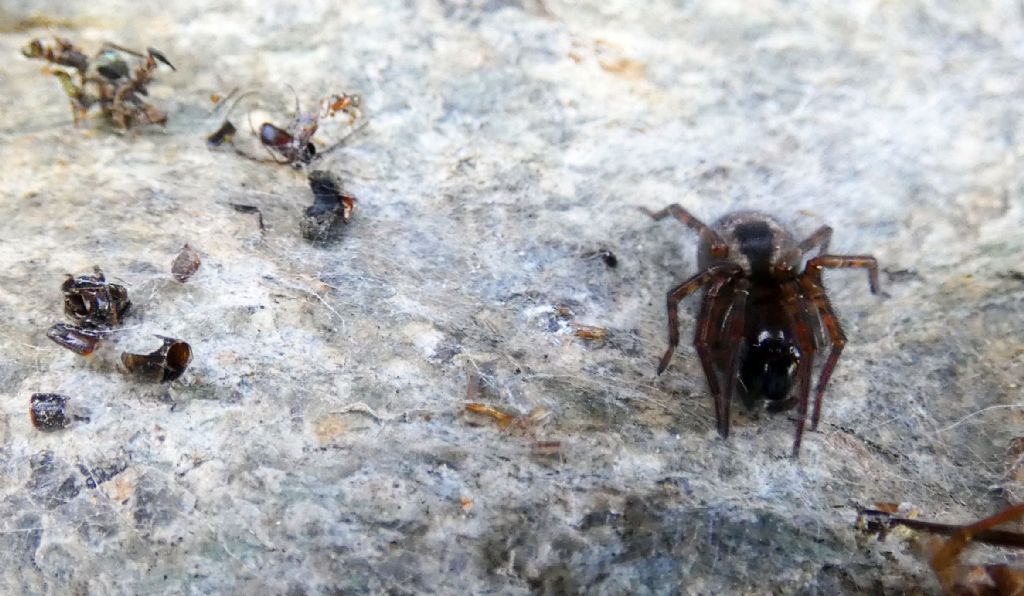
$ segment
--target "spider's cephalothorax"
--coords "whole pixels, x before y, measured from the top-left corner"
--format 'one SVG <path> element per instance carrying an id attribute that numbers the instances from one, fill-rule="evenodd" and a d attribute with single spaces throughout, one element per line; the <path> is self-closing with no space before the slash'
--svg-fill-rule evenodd
<path id="1" fill-rule="evenodd" d="M 820 416 L 824 391 L 847 340 L 831 307 L 822 284 L 823 268 L 867 268 L 872 293 L 878 293 L 877 261 L 871 256 L 845 256 L 826 254 L 833 230 L 825 225 L 799 244 L 779 222 L 764 214 L 746 211 L 727 215 L 712 226 L 705 225 L 676 203 L 658 212 L 643 210 L 657 220 L 672 216 L 701 234 L 698 258 L 701 271 L 668 292 L 669 346 L 658 365 L 658 373 L 664 372 L 679 341 L 677 304 L 685 297 L 703 287 L 704 295 L 694 341 L 714 400 L 718 430 L 723 437 L 728 437 L 730 401 L 737 392 L 746 405 L 753 406 L 759 400 L 767 400 L 770 411 L 778 411 L 798 407 L 798 421 L 792 454 L 798 454 L 809 404 L 812 367 L 816 351 L 830 348 L 817 384 L 811 426 L 816 429 Z M 798 271 L 805 253 L 817 247 L 819 254 L 807 260 L 802 272 Z"/>

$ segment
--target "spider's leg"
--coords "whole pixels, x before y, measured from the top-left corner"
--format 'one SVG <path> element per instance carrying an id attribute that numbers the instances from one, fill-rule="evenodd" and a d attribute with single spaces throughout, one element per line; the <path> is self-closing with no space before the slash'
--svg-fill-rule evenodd
<path id="1" fill-rule="evenodd" d="M 363 121 L 363 122 L 351 130 L 330 147 L 318 152 L 314 158 L 314 160 L 318 160 L 327 154 L 345 145 L 351 137 L 362 131 L 368 125 L 369 121 Z"/>
<path id="2" fill-rule="evenodd" d="M 112 42 L 106 41 L 101 47 L 101 52 L 102 52 L 108 49 L 112 49 L 140 58 L 145 58 L 146 56 L 140 52 L 119 45 Z"/>
<path id="3" fill-rule="evenodd" d="M 694 340 L 694 345 L 702 364 L 711 394 L 716 397 L 720 393 L 719 378 L 712 350 L 714 345 L 718 342 L 722 325 L 722 317 L 727 313 L 722 310 L 722 301 L 731 302 L 730 297 L 721 295 L 721 291 L 731 278 L 727 277 L 720 277 L 710 284 L 703 297 Z"/>
<path id="4" fill-rule="evenodd" d="M 798 456 L 805 424 L 809 401 L 811 369 L 814 358 L 815 343 L 811 329 L 805 317 L 806 307 L 806 300 L 800 294 L 796 282 L 791 281 L 782 283 L 782 288 L 784 296 L 783 306 L 790 319 L 792 327 L 795 332 L 800 356 L 797 370 L 798 394 L 798 414 L 797 426 L 793 448 L 793 458 Z"/>
<path id="5" fill-rule="evenodd" d="M 956 582 L 956 564 L 960 554 L 978 533 L 1014 520 L 1024 516 L 1024 504 L 1018 504 L 968 526 L 963 527 L 960 531 L 945 541 L 940 549 L 931 558 L 930 563 L 940 583 L 948 593 L 953 593 Z"/>
<path id="6" fill-rule="evenodd" d="M 695 275 L 668 292 L 667 299 L 669 337 L 669 346 L 660 361 L 657 371 L 659 375 L 665 370 L 679 342 L 678 321 L 678 303 L 684 298 L 713 280 L 725 276 L 733 276 L 742 270 L 737 264 L 727 263 L 710 267 Z"/>
<path id="7" fill-rule="evenodd" d="M 252 90 L 241 93 L 232 100 L 223 120 L 228 120 L 236 108 L 242 100 L 259 93 L 258 91 Z M 235 88 L 222 100 L 215 105 L 210 111 L 211 115 L 220 110 L 224 105 L 228 105 L 228 101 L 239 89 Z M 254 135 L 255 133 L 251 125 L 251 116 L 250 118 L 250 127 Z"/>
<path id="8" fill-rule="evenodd" d="M 292 85 L 286 83 L 286 86 L 292 91 L 295 102 L 295 115 L 294 117 L 296 120 L 300 118 L 301 114 L 301 109 L 299 99 L 296 91 Z"/>
<path id="9" fill-rule="evenodd" d="M 709 239 L 711 244 L 711 255 L 720 258 L 728 257 L 728 248 L 725 242 L 717 232 L 694 216 L 678 204 L 674 203 L 656 212 L 640 206 L 639 210 L 658 221 L 671 216 L 692 229 L 700 235 Z"/>
<path id="10" fill-rule="evenodd" d="M 832 308 L 824 289 L 807 276 L 800 276 L 798 280 L 807 299 L 813 302 L 817 309 L 818 314 L 831 340 L 831 349 L 820 375 L 816 391 L 814 407 L 812 415 L 812 429 L 817 429 L 820 417 L 823 400 L 823 394 L 846 343 L 846 336 Z"/>
<path id="11" fill-rule="evenodd" d="M 833 229 L 826 225 L 818 229 L 808 237 L 799 243 L 799 250 L 803 253 L 807 252 L 817 246 L 819 248 L 818 253 L 819 256 L 827 253 L 832 235 Z"/>
<path id="12" fill-rule="evenodd" d="M 734 292 L 729 317 L 727 334 L 725 344 L 730 347 L 725 375 L 724 393 L 715 396 L 716 414 L 719 434 L 724 438 L 728 437 L 730 421 L 730 407 L 735 388 L 739 365 L 747 345 L 744 341 L 746 300 L 749 292 L 749 283 L 745 280 L 739 280 Z"/>
<path id="13" fill-rule="evenodd" d="M 874 294 L 880 294 L 880 288 L 878 278 L 878 268 L 876 259 L 871 256 L 826 255 L 818 255 L 808 261 L 805 268 L 804 275 L 809 275 L 817 284 L 821 285 L 822 270 L 826 268 L 862 268 L 868 270 L 870 290 Z"/>

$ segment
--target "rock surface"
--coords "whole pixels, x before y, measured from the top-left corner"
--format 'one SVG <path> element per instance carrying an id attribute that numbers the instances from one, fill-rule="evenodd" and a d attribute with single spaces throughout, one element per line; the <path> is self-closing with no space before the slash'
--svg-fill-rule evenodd
<path id="1" fill-rule="evenodd" d="M 952 522 L 974 520 L 1024 496 L 1007 448 L 1022 429 L 1024 189 L 1021 124 L 1024 107 L 1024 19 L 1016 2 L 852 2 L 828 7 L 805 1 L 632 2 L 483 1 L 338 2 L 82 2 L 13 0 L 0 9 L 0 189 L 0 302 L 5 350 L 0 363 L 0 591 L 7 593 L 468 593 L 910 593 L 937 589 L 925 565 L 899 540 L 859 545 L 852 525 L 856 507 L 878 501 L 911 502 L 928 518 Z M 680 202 L 708 221 L 739 208 L 773 212 L 801 237 L 824 223 L 834 226 L 833 252 L 877 255 L 889 299 L 872 297 L 861 272 L 832 273 L 826 282 L 849 337 L 818 431 L 806 434 L 800 460 L 789 459 L 794 416 L 734 411 L 732 437 L 719 440 L 703 376 L 689 342 L 697 307 L 689 301 L 681 318 L 684 343 L 664 376 L 653 375 L 665 342 L 664 292 L 695 271 L 695 236 L 674 221 L 652 222 L 636 209 Z M 284 121 L 293 102 L 289 85 L 307 106 L 329 92 L 361 92 L 369 126 L 316 165 L 337 174 L 359 202 L 352 222 L 335 242 L 312 246 L 300 236 L 299 223 L 312 198 L 303 173 L 204 148 L 203 138 L 218 127 L 208 96 L 235 88 L 265 90 L 261 105 Z M 93 51 L 104 41 L 160 49 L 179 70 L 159 70 L 149 98 L 169 115 L 168 125 L 119 133 L 96 121 L 75 129 L 58 83 L 17 52 L 27 41 L 55 32 Z M 93 357 L 80 357 L 46 340 L 46 328 L 63 320 L 59 287 L 65 273 L 88 273 L 95 264 L 129 289 L 134 307 L 121 332 Z M 194 361 L 180 381 L 144 386 L 117 370 L 120 350 L 147 353 L 160 345 L 155 333 L 190 342 Z M 35 392 L 68 394 L 89 419 L 50 435 L 32 429 L 27 404 Z M 482 381 L 469 398 L 532 420 L 505 428 L 464 410 L 472 379 Z M 200 253 L 203 265 L 184 285 L 171 279 L 171 261 L 186 242 Z M 258 206 L 268 226 L 265 233 L 232 203 Z M 576 337 L 574 324 L 608 328 L 601 341 Z M 615 252 L 616 269 L 590 255 L 603 248 Z M 243 119 L 238 139 L 252 141 Z"/>

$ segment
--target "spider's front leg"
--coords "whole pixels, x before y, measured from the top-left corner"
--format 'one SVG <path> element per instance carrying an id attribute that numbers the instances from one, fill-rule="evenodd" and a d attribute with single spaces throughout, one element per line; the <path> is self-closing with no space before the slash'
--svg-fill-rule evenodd
<path id="1" fill-rule="evenodd" d="M 819 228 L 807 238 L 800 242 L 798 246 L 801 253 L 805 253 L 817 246 L 819 256 L 827 253 L 831 240 L 833 229 L 826 225 Z"/>
<path id="2" fill-rule="evenodd" d="M 706 238 L 710 245 L 709 250 L 712 257 L 725 259 L 728 255 L 728 246 L 716 231 L 693 215 L 679 204 L 674 203 L 656 212 L 640 206 L 638 209 L 652 218 L 656 221 L 672 216 L 679 221 L 699 234 L 702 239 Z"/>
<path id="3" fill-rule="evenodd" d="M 721 437 L 727 438 L 729 433 L 731 400 L 735 392 L 735 386 L 739 373 L 739 368 L 746 349 L 746 344 L 744 340 L 746 316 L 746 303 L 749 292 L 749 282 L 741 278 L 733 289 L 730 307 L 726 312 L 727 320 L 722 322 L 728 324 L 724 344 L 730 347 L 727 354 L 725 385 L 724 393 L 720 394 L 714 392 L 716 418 L 718 431 Z M 717 325 L 717 317 L 709 323 Z"/>
<path id="4" fill-rule="evenodd" d="M 816 391 L 814 407 L 812 415 L 812 429 L 817 429 L 821 412 L 823 400 L 823 394 L 846 343 L 846 336 L 832 308 L 823 288 L 806 275 L 802 275 L 798 279 L 806 297 L 815 305 L 819 316 L 828 333 L 832 343 L 830 352 L 821 371 Z"/>
<path id="5" fill-rule="evenodd" d="M 722 276 L 709 284 L 702 300 L 701 308 L 697 321 L 697 329 L 694 339 L 694 346 L 701 361 L 711 394 L 716 397 L 720 394 L 719 376 L 712 351 L 713 346 L 717 345 L 722 327 L 721 317 L 725 311 L 723 303 L 731 300 L 722 294 L 723 287 L 730 281 L 729 277 Z"/>
<path id="6" fill-rule="evenodd" d="M 692 277 L 671 290 L 667 296 L 668 325 L 669 333 L 669 346 L 660 361 L 657 371 L 659 375 L 666 369 L 679 342 L 678 317 L 678 305 L 681 300 L 712 281 L 723 278 L 730 278 L 742 272 L 741 266 L 731 263 L 725 263 L 710 267 Z"/>
<path id="7" fill-rule="evenodd" d="M 819 286 L 822 282 L 822 273 L 824 268 L 860 268 L 867 269 L 869 276 L 869 286 L 872 293 L 886 295 L 880 291 L 877 260 L 871 256 L 861 256 L 833 255 L 827 254 L 814 257 L 807 262 L 803 275 L 811 277 Z"/>
<path id="8" fill-rule="evenodd" d="M 781 286 L 785 297 L 783 307 L 789 318 L 792 328 L 795 332 L 800 357 L 798 362 L 796 375 L 798 396 L 798 418 L 792 453 L 793 458 L 798 456 L 802 440 L 809 402 L 811 369 L 814 360 L 815 348 L 815 341 L 806 317 L 805 299 L 799 293 L 799 288 L 795 282 L 786 282 Z"/>

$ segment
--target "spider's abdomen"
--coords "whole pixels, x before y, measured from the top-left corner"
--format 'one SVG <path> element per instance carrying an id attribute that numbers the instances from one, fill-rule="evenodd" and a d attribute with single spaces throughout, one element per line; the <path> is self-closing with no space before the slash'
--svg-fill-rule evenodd
<path id="1" fill-rule="evenodd" d="M 785 400 L 793 387 L 801 354 L 795 340 L 795 330 L 783 307 L 783 299 L 780 291 L 776 285 L 754 285 L 745 313 L 746 319 L 743 350 L 738 372 L 742 396 L 747 405 L 753 405 L 753 401 L 762 399 L 777 402 Z"/>
<path id="2" fill-rule="evenodd" d="M 764 330 L 760 335 L 749 342 L 740 369 L 740 380 L 746 394 L 746 401 L 761 399 L 772 401 L 784 400 L 789 396 L 795 378 L 800 356 L 799 352 L 792 340 L 783 333 L 771 333 Z"/>

